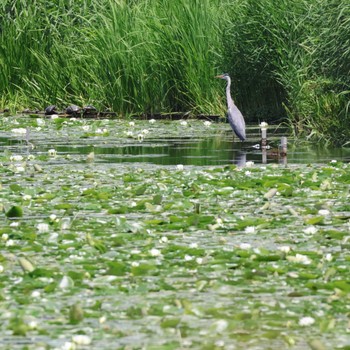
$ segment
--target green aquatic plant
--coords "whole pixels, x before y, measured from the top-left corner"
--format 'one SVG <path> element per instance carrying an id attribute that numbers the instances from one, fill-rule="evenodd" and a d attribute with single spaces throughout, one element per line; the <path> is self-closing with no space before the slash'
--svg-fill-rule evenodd
<path id="1" fill-rule="evenodd" d="M 126 136 L 127 131 L 149 130 L 146 142 L 158 144 L 162 136 L 167 143 L 180 133 L 186 139 L 218 135 L 222 139 L 228 125 L 212 123 L 209 129 L 202 121 L 192 121 L 185 125 L 179 123 L 138 121 L 131 125 L 126 120 L 64 120 L 58 129 L 56 119 L 46 119 L 44 124 L 26 116 L 1 119 L 1 135 L 11 146 L 0 146 L 0 207 L 7 208 L 15 204 L 23 208 L 23 217 L 6 217 L 6 211 L 0 212 L 0 301 L 0 343 L 3 348 L 22 349 L 24 341 L 29 349 L 75 347 L 71 343 L 107 349 L 125 347 L 132 337 L 133 346 L 163 349 L 175 349 L 186 346 L 195 349 L 214 348 L 229 344 L 239 347 L 255 346 L 258 350 L 291 346 L 305 348 L 308 343 L 321 344 L 330 348 L 347 346 L 348 332 L 347 308 L 350 288 L 348 275 L 349 253 L 349 164 L 336 161 L 318 164 L 261 165 L 250 162 L 245 168 L 230 164 L 210 166 L 187 164 L 154 164 L 151 157 L 145 162 L 120 162 L 113 152 L 136 142 L 140 150 L 146 145 Z M 18 129 L 30 128 L 30 147 Z M 109 132 L 86 135 L 86 125 L 91 130 L 108 128 Z M 93 148 L 96 154 L 92 162 L 85 159 Z M 102 145 L 109 151 L 104 153 L 96 145 Z M 12 171 L 20 163 L 23 171 Z M 135 149 L 121 155 L 126 159 Z M 193 149 L 194 158 L 199 156 L 198 149 Z M 47 150 L 55 150 L 54 157 Z"/>

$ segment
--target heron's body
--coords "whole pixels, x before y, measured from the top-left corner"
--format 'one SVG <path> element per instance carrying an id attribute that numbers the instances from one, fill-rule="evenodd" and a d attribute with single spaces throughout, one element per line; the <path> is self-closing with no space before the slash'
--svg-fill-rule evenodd
<path id="1" fill-rule="evenodd" d="M 245 125 L 245 121 L 243 115 L 235 104 L 231 96 L 230 90 L 231 84 L 231 80 L 228 74 L 223 74 L 216 77 L 223 79 L 227 81 L 226 93 L 228 110 L 227 112 L 228 120 L 234 132 L 242 142 L 246 139 Z"/>

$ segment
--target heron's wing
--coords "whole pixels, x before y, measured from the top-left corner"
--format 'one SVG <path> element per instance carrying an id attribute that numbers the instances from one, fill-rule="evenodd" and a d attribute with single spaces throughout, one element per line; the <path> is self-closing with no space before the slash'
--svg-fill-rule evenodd
<path id="1" fill-rule="evenodd" d="M 233 130 L 240 139 L 240 140 L 244 141 L 246 138 L 245 126 L 245 122 L 244 118 L 242 114 L 238 108 L 234 103 L 231 103 L 227 113 L 229 122 Z"/>

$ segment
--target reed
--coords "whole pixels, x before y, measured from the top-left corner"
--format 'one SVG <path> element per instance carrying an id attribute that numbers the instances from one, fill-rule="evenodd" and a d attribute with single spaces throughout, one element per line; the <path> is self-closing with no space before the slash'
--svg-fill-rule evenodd
<path id="1" fill-rule="evenodd" d="M 3 0 L 0 5 L 0 107 L 25 107 L 42 108 L 53 103 L 63 108 L 69 104 L 95 104 L 99 109 L 110 108 L 122 115 L 165 112 L 224 113 L 225 101 L 222 84 L 213 80 L 214 74 L 229 71 L 233 81 L 233 96 L 249 121 L 274 120 L 286 119 L 296 133 L 341 144 L 349 140 L 350 49 L 348 43 L 350 32 L 350 7 L 347 0 L 262 0 L 258 2 L 219 0 L 184 0 L 172 1 L 150 0 L 53 0 L 49 2 L 42 0 Z"/>
<path id="2" fill-rule="evenodd" d="M 350 88 L 350 58 L 348 40 L 350 34 L 349 5 L 345 0 L 333 1 L 314 0 L 282 1 L 263 0 L 253 4 L 249 1 L 242 1 L 239 6 L 230 6 L 231 16 L 234 20 L 227 23 L 223 44 L 225 48 L 225 63 L 239 85 L 235 94 L 243 109 L 255 108 L 261 110 L 263 106 L 275 106 L 273 118 L 279 117 L 279 106 L 284 105 L 287 119 L 296 134 L 340 144 L 346 143 L 350 136 L 349 92 Z M 266 95 L 266 91 L 270 91 L 268 99 Z"/>

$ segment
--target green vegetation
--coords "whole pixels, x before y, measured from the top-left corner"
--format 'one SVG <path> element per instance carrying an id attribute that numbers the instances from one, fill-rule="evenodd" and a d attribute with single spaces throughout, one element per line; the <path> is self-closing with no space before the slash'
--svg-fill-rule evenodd
<path id="1" fill-rule="evenodd" d="M 347 143 L 350 135 L 349 95 L 350 87 L 350 49 L 348 43 L 350 32 L 350 7 L 347 0 L 250 1 L 207 0 L 151 1 L 142 0 L 26 1 L 4 0 L 0 6 L 0 106 L 42 108 L 49 104 L 56 104 L 62 108 L 72 103 L 82 104 L 93 103 L 101 109 L 110 108 L 121 114 L 171 112 L 222 113 L 225 108 L 222 82 L 214 82 L 212 76 L 226 70 L 232 75 L 234 92 L 238 104 L 250 121 L 287 118 L 296 133 L 341 144 Z"/>
<path id="2" fill-rule="evenodd" d="M 0 118 L 1 140 L 11 145 L 0 147 L 0 347 L 5 350 L 124 349 L 143 349 L 147 350 L 206 349 L 349 349 L 349 228 L 350 210 L 349 199 L 350 165 L 337 162 L 319 165 L 278 166 L 277 164 L 239 168 L 232 165 L 220 166 L 157 166 L 149 163 L 117 164 L 96 151 L 94 159 L 83 152 L 79 152 L 82 142 L 120 148 L 139 141 L 127 137 L 128 133 L 150 128 L 147 138 L 155 137 L 154 142 L 159 142 L 159 135 L 178 135 L 180 123 L 138 121 L 132 126 L 125 120 L 41 119 L 22 117 Z M 200 138 L 205 134 L 222 133 L 223 123 L 212 124 L 209 129 L 202 121 L 194 121 L 182 128 L 182 136 Z M 7 215 L 12 208 L 20 209 L 22 215 Z M 26 127 L 30 132 L 30 143 L 24 142 Z M 71 146 L 71 152 L 60 150 L 62 144 Z"/>

